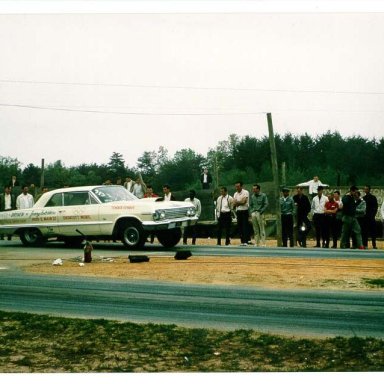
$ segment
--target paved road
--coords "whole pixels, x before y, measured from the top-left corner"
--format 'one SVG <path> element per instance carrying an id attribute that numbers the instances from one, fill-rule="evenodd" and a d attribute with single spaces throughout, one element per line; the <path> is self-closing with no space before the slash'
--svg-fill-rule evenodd
<path id="1" fill-rule="evenodd" d="M 18 268 L 23 263 L 38 260 L 71 257 L 81 254 L 80 250 L 66 248 L 51 244 L 43 248 L 31 249 L 22 247 L 17 243 L 0 243 L 0 309 L 76 317 L 97 318 L 105 318 L 139 322 L 169 323 L 187 326 L 227 329 L 247 328 L 265 332 L 293 335 L 324 336 L 338 336 L 384 337 L 384 296 L 382 292 L 357 292 L 290 290 L 247 289 L 239 287 L 190 285 L 171 283 L 137 282 L 95 278 L 29 275 L 21 272 Z M 127 251 L 114 244 L 96 246 L 98 252 L 113 257 Z M 254 249 L 235 247 L 227 248 L 223 247 L 226 256 L 244 254 L 255 257 L 260 254 Z M 382 252 L 374 251 L 365 253 L 361 251 L 351 252 L 356 257 L 383 258 Z M 272 249 L 274 255 L 290 257 L 301 250 Z M 212 252 L 216 247 L 196 247 L 192 249 L 195 255 Z M 307 257 L 324 257 L 325 251 L 311 249 Z M 165 251 L 159 247 L 145 249 L 144 253 L 154 252 L 158 255 Z M 271 249 L 261 251 L 271 255 Z"/>

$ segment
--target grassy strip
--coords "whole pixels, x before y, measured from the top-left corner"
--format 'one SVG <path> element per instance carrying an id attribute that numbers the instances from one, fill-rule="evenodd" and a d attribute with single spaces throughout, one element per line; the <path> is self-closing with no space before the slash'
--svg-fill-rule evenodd
<path id="1" fill-rule="evenodd" d="M 88 320 L 64 318 L 0 311 L 0 372 L 206 372 L 294 372 L 317 371 L 384 371 L 384 340 L 369 338 L 351 338 L 307 339 L 289 338 L 260 333 L 249 330 L 241 330 L 225 332 L 214 330 L 181 328 L 174 325 L 139 324 L 102 320 Z"/>
<path id="2" fill-rule="evenodd" d="M 366 278 L 362 280 L 369 286 L 376 287 L 376 288 L 380 288 L 384 287 L 384 278 L 370 279 Z"/>

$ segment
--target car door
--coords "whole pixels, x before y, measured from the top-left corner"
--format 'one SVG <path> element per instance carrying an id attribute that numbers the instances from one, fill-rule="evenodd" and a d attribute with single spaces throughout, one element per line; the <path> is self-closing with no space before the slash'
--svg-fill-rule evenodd
<path id="1" fill-rule="evenodd" d="M 65 236 L 79 236 L 79 231 L 86 236 L 99 235 L 100 233 L 99 210 L 99 203 L 90 195 L 88 191 L 72 191 L 63 193 L 63 204 L 58 212 L 59 234 Z"/>

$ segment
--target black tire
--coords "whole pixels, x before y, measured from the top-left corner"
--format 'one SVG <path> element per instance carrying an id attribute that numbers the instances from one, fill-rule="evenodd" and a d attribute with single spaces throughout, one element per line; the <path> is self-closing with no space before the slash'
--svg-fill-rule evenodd
<path id="1" fill-rule="evenodd" d="M 142 227 L 139 222 L 133 222 L 129 221 L 122 225 L 121 236 L 121 240 L 127 249 L 142 248 L 146 240 L 146 237 Z"/>
<path id="2" fill-rule="evenodd" d="M 24 246 L 39 246 L 43 244 L 45 240 L 42 234 L 39 229 L 35 228 L 24 228 L 20 234 L 20 239 Z"/>
<path id="3" fill-rule="evenodd" d="M 170 248 L 168 247 L 173 247 L 178 244 L 182 236 L 182 233 L 180 228 L 176 228 L 174 229 L 159 231 L 157 234 L 158 241 L 165 247 Z"/>

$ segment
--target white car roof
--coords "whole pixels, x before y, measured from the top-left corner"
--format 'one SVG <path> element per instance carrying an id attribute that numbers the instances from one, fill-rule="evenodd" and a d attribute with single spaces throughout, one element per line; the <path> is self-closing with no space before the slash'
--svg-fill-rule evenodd
<path id="1" fill-rule="evenodd" d="M 124 188 L 123 186 L 119 185 L 94 185 L 92 186 L 87 186 L 69 187 L 61 188 L 52 190 L 45 193 L 41 196 L 34 206 L 34 207 L 38 208 L 39 207 L 44 207 L 46 203 L 50 198 L 53 194 L 67 192 L 75 192 L 73 191 L 79 192 L 90 191 L 94 189 L 94 188 L 107 187 L 111 187 Z"/>

